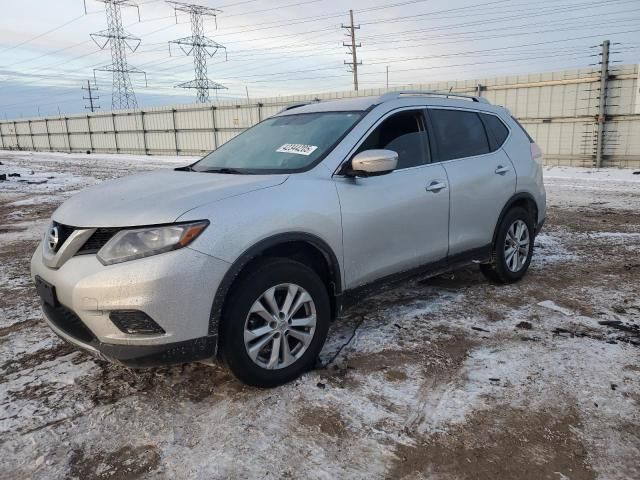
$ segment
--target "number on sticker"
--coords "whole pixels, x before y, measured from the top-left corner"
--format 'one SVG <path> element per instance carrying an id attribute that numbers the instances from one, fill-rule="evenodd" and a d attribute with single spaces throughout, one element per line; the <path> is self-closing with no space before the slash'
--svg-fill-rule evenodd
<path id="1" fill-rule="evenodd" d="M 318 148 L 317 146 L 301 144 L 284 144 L 275 151 L 281 153 L 287 153 L 303 155 L 307 156 L 311 154 Z"/>

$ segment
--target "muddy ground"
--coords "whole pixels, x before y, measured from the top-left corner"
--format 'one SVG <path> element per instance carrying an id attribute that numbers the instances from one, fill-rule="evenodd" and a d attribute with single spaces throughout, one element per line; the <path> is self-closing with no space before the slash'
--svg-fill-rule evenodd
<path id="1" fill-rule="evenodd" d="M 239 385 L 224 368 L 197 364 L 137 371 L 98 361 L 63 343 L 44 325 L 28 272 L 29 259 L 53 209 L 74 191 L 103 180 L 142 170 L 181 164 L 184 159 L 0 152 L 0 173 L 20 173 L 0 186 L 0 479 L 260 478 L 609 479 L 640 479 L 640 175 L 624 172 L 550 168 L 545 173 L 550 206 L 544 232 L 536 241 L 536 251 L 528 277 L 514 286 L 495 286 L 486 281 L 475 266 L 435 278 L 410 281 L 364 301 L 333 325 L 317 369 L 281 389 L 261 390 Z"/>

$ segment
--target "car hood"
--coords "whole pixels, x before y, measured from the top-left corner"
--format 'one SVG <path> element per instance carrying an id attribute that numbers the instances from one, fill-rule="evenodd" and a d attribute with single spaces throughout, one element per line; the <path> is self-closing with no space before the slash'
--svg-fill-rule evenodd
<path id="1" fill-rule="evenodd" d="M 242 175 L 190 172 L 186 171 L 160 170 L 131 176 L 105 182 L 82 191 L 65 202 L 55 211 L 52 218 L 58 223 L 79 227 L 120 227 L 171 223 L 187 211 L 203 205 L 256 190 L 275 186 L 284 182 L 289 175 Z"/>

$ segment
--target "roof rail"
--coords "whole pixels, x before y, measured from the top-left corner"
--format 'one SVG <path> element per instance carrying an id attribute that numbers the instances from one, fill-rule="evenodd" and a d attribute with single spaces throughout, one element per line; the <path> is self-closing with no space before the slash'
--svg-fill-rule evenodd
<path id="1" fill-rule="evenodd" d="M 290 104 L 284 107 L 279 113 L 280 113 L 296 108 L 308 105 L 314 103 L 319 103 L 321 100 L 318 98 L 314 98 L 313 100 L 304 102 L 301 102 Z"/>
<path id="2" fill-rule="evenodd" d="M 447 98 L 452 97 L 476 102 L 489 104 L 490 103 L 487 99 L 480 97 L 448 92 L 424 91 L 414 90 L 416 91 L 398 91 L 388 92 L 380 96 L 380 102 L 383 102 L 400 98 L 404 96 L 425 96 L 442 97 Z"/>
<path id="3" fill-rule="evenodd" d="M 299 103 L 296 103 L 287 105 L 280 110 L 280 112 L 284 112 L 292 109 L 304 106 L 310 104 L 310 102 L 303 102 Z"/>

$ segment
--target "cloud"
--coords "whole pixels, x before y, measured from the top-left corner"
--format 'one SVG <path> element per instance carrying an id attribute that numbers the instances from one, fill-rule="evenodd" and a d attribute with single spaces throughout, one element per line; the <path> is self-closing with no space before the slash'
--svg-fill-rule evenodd
<path id="1" fill-rule="evenodd" d="M 356 23 L 362 23 L 356 38 L 362 45 L 358 52 L 363 64 L 359 69 L 361 89 L 385 87 L 388 65 L 390 86 L 460 79 L 471 79 L 583 67 L 594 61 L 590 47 L 607 37 L 622 44 L 614 59 L 627 63 L 638 61 L 637 37 L 640 21 L 640 9 L 626 1 L 603 3 L 586 9 L 577 2 L 543 0 L 539 2 L 514 4 L 509 0 L 459 0 L 453 4 L 448 0 L 354 0 L 347 6 L 339 0 L 249 0 L 228 2 L 216 25 L 211 18 L 205 20 L 206 34 L 227 48 L 229 61 L 225 61 L 221 51 L 208 61 L 208 78 L 229 88 L 219 93 L 220 98 L 245 98 L 247 87 L 252 98 L 351 89 L 352 78 L 343 61 L 351 61 L 343 44 L 346 39 L 342 24 L 348 22 L 348 8 L 354 8 Z M 0 115 L 37 115 L 37 106 L 41 112 L 74 112 L 83 111 L 81 84 L 93 78 L 94 69 L 111 63 L 110 50 L 100 50 L 89 34 L 107 28 L 102 3 L 86 0 L 89 13 L 85 17 L 81 2 L 53 2 L 45 0 L 26 0 L 22 2 L 5 2 L 0 20 Z M 193 59 L 175 52 L 170 56 L 167 41 L 191 35 L 188 15 L 180 14 L 177 21 L 170 6 L 163 2 L 140 2 L 141 23 L 134 8 L 122 8 L 122 18 L 127 31 L 143 40 L 136 52 L 127 52 L 128 64 L 146 72 L 150 88 L 143 88 L 143 77 L 131 76 L 140 106 L 194 101 L 196 92 L 176 89 L 175 85 L 194 79 Z M 110 107 L 111 74 L 103 72 L 96 75 L 104 108 Z"/>

